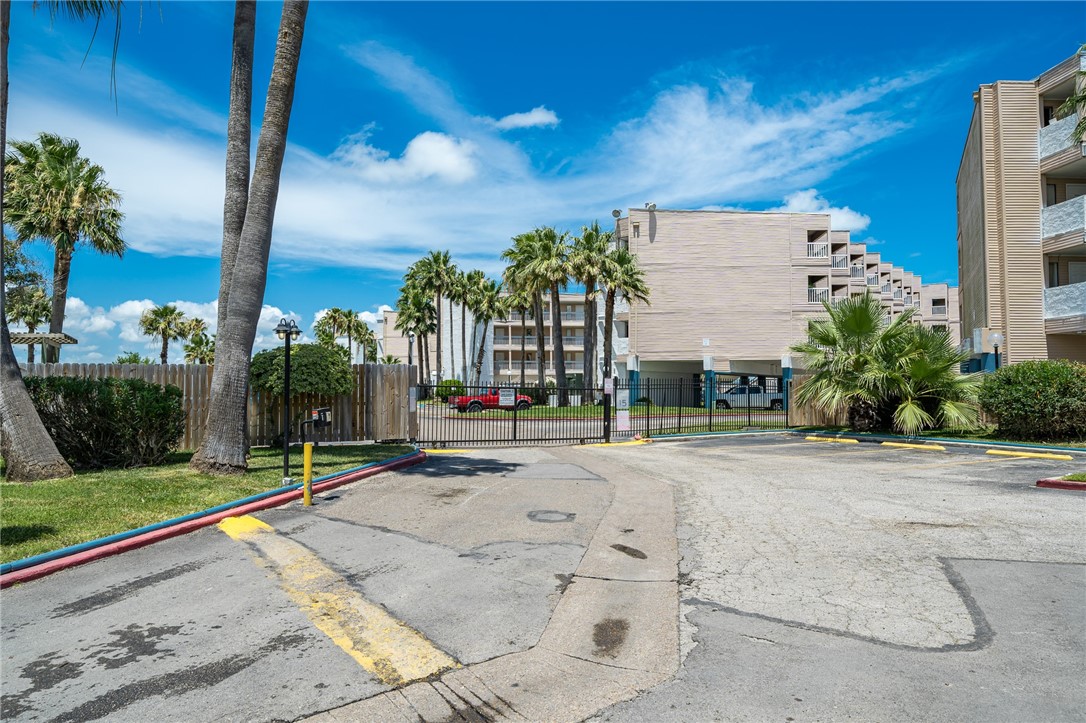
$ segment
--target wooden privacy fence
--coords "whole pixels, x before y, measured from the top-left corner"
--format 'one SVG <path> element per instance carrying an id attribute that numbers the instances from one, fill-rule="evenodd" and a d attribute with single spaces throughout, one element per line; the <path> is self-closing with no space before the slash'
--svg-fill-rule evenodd
<path id="1" fill-rule="evenodd" d="M 818 409 L 811 404 L 800 405 L 795 402 L 795 394 L 802 385 L 811 378 L 811 375 L 797 375 L 788 381 L 788 398 L 789 402 L 788 419 L 789 426 L 843 426 L 847 424 L 846 413 L 830 414 Z"/>
<path id="2" fill-rule="evenodd" d="M 291 413 L 294 420 L 293 439 L 299 439 L 299 422 L 309 418 L 311 411 L 324 406 L 331 409 L 332 425 L 319 431 L 306 424 L 306 440 L 325 442 L 407 440 L 417 438 L 417 412 L 409 408 L 409 392 L 415 368 L 404 365 L 367 365 L 353 365 L 354 390 L 348 395 L 295 394 L 291 399 Z M 32 365 L 22 364 L 23 373 L 32 376 L 64 376 L 90 378 L 134 378 L 157 384 L 172 384 L 182 389 L 186 423 L 182 449 L 196 449 L 205 437 L 213 367 L 209 365 L 170 365 L 37 363 Z M 283 396 L 250 389 L 247 412 L 250 444 L 257 446 L 269 444 L 282 434 Z"/>

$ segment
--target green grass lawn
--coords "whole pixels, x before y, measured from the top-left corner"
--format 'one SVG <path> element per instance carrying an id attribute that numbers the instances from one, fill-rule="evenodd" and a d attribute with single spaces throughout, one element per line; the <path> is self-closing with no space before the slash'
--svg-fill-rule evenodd
<path id="1" fill-rule="evenodd" d="M 1086 472 L 1081 473 L 1077 473 L 1069 474 L 1063 477 L 1062 480 L 1081 482 L 1086 482 Z"/>
<path id="2" fill-rule="evenodd" d="M 603 419 L 603 407 L 598 405 L 561 407 L 537 406 L 515 412 L 517 419 Z M 711 412 L 703 407 L 683 406 L 685 407 L 631 405 L 629 409 L 631 418 L 657 417 L 662 416 L 709 417 Z M 515 413 L 510 410 L 492 409 L 479 412 L 458 412 L 452 409 L 446 408 L 449 414 L 469 418 L 512 418 Z M 747 416 L 748 411 L 744 408 L 731 410 L 717 409 L 712 410 L 712 417 L 724 417 Z M 771 414 L 784 417 L 785 412 L 761 409 L 750 409 L 753 416 Z M 613 408 L 612 418 L 615 412 Z"/>
<path id="3" fill-rule="evenodd" d="M 193 452 L 174 453 L 165 465 L 145 468 L 81 472 L 70 478 L 37 482 L 31 485 L 0 483 L 0 561 L 8 562 L 188 514 L 278 487 L 282 476 L 282 450 L 253 448 L 248 473 L 238 477 L 216 477 L 192 472 L 187 465 Z M 314 452 L 314 477 L 408 453 L 414 448 L 404 445 L 318 446 Z M 302 456 L 300 447 L 293 447 L 291 457 L 291 475 L 301 482 Z"/>

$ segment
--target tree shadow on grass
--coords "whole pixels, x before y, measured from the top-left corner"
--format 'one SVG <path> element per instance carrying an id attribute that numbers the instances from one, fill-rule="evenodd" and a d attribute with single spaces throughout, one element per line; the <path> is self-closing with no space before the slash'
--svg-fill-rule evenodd
<path id="1" fill-rule="evenodd" d="M 32 541 L 44 537 L 57 534 L 57 529 L 51 525 L 33 524 L 30 525 L 11 525 L 0 527 L 0 543 L 6 546 L 19 544 Z"/>

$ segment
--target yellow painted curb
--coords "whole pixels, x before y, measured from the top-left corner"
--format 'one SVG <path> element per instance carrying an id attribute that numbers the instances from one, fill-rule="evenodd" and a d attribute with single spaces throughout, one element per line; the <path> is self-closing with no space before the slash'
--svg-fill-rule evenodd
<path id="1" fill-rule="evenodd" d="M 440 649 L 422 633 L 390 615 L 383 607 L 367 600 L 344 578 L 326 565 L 312 552 L 297 542 L 276 533 L 274 528 L 250 516 L 223 519 L 218 527 L 233 538 L 250 544 L 264 565 L 275 573 L 281 588 L 313 625 L 383 684 L 395 686 L 433 677 L 445 671 L 461 667 L 455 659 Z"/>
<path id="2" fill-rule="evenodd" d="M 854 444 L 858 444 L 859 440 L 848 438 L 832 438 L 812 436 L 805 437 L 805 441 L 826 442 L 839 443 Z"/>
<path id="3" fill-rule="evenodd" d="M 939 445 L 921 444 L 903 443 L 884 441 L 880 445 L 898 448 L 904 448 L 925 450 L 932 451 L 945 451 L 945 447 Z"/>
<path id="4" fill-rule="evenodd" d="M 652 440 L 645 439 L 640 440 L 635 440 L 620 442 L 586 444 L 582 446 L 589 447 L 618 446 L 628 446 L 648 444 Z"/>
<path id="5" fill-rule="evenodd" d="M 1070 455 L 1047 453 L 1025 452 L 997 450 L 987 450 L 986 454 L 993 455 L 1030 458 L 1047 459 L 1070 461 L 1075 458 Z"/>
<path id="6" fill-rule="evenodd" d="M 428 455 L 433 454 L 466 454 L 476 450 L 464 449 L 422 449 L 422 451 Z"/>

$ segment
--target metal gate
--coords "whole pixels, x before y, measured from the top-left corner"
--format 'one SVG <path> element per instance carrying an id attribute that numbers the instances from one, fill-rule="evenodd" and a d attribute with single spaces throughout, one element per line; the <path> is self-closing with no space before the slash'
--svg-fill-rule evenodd
<path id="1" fill-rule="evenodd" d="M 558 443 L 580 444 L 673 434 L 787 428 L 788 416 L 785 389 L 779 377 L 719 376 L 707 387 L 703 379 L 647 379 L 618 381 L 605 392 L 605 388 L 528 388 L 451 385 L 421 385 L 416 388 L 418 443 L 437 446 L 508 445 Z"/>

